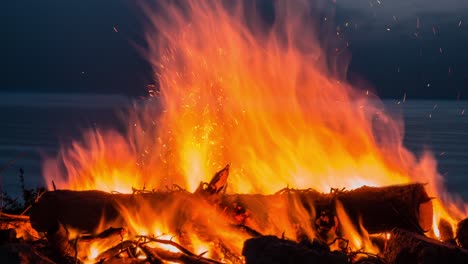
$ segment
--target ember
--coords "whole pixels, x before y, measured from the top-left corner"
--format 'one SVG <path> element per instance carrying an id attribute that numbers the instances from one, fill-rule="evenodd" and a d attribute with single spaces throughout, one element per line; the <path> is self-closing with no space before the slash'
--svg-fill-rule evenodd
<path id="1" fill-rule="evenodd" d="M 446 193 L 433 156 L 428 152 L 418 158 L 404 147 L 401 121 L 386 113 L 378 99 L 343 82 L 342 51 L 329 61 L 312 20 L 314 8 L 303 1 L 277 1 L 274 24 L 268 27 L 246 15 L 249 8 L 216 1 L 186 1 L 182 6 L 169 1 L 159 3 L 155 14 L 152 7 L 144 7 L 149 19 L 146 54 L 154 66 L 159 86 L 151 86 L 149 98 L 127 113 L 127 132 L 95 130 L 85 133 L 83 139 L 63 148 L 57 158 L 46 161 L 43 171 L 50 188 L 31 208 L 29 222 L 36 232 L 46 233 L 47 242 L 40 240 L 32 252 L 59 262 L 110 263 L 310 263 L 354 263 L 365 260 L 369 263 L 430 263 L 430 252 L 414 252 L 428 249 L 439 253 L 458 263 L 468 262 L 468 251 L 453 243 L 456 224 L 467 216 L 466 210 Z M 24 217 L 13 220 L 24 224 Z"/>

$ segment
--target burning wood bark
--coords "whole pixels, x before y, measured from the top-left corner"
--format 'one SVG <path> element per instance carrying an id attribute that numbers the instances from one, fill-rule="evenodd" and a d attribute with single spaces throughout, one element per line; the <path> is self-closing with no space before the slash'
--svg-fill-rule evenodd
<path id="1" fill-rule="evenodd" d="M 432 206 L 422 184 L 412 184 L 407 185 L 382 187 L 362 187 L 354 190 L 325 194 L 312 190 L 288 190 L 272 195 L 238 194 L 224 194 L 219 197 L 219 206 L 229 212 L 238 224 L 245 225 L 245 218 L 249 218 L 251 223 L 261 225 L 268 216 L 265 210 L 255 210 L 259 208 L 274 205 L 280 202 L 296 200 L 301 202 L 305 209 L 309 211 L 312 223 L 315 213 L 333 211 L 337 202 L 341 202 L 346 212 L 357 227 L 362 220 L 362 225 L 368 232 L 373 233 L 387 232 L 396 227 L 421 233 L 429 229 L 432 222 Z M 155 209 L 164 207 L 176 203 L 181 203 L 188 207 L 203 201 L 204 197 L 196 193 L 192 194 L 184 191 L 129 194 L 114 194 L 98 191 L 79 191 L 57 190 L 44 195 L 31 210 L 31 224 L 37 231 L 47 231 L 56 220 L 66 225 L 80 230 L 94 232 L 102 220 L 112 223 L 124 220 L 120 214 L 122 208 L 137 208 L 142 204 L 149 204 Z M 243 217 L 242 213 L 247 209 L 250 215 Z"/>
<path id="2" fill-rule="evenodd" d="M 256 215 L 256 208 L 277 204 L 279 199 L 299 200 L 305 208 L 316 213 L 316 219 L 320 219 L 321 214 L 335 216 L 334 211 L 338 202 L 342 204 L 346 212 L 357 228 L 361 221 L 364 228 L 370 233 L 380 233 L 389 231 L 396 227 L 414 231 L 420 233 L 427 231 L 431 227 L 432 221 L 432 204 L 422 184 L 410 184 L 408 185 L 399 185 L 383 187 L 369 187 L 365 186 L 354 190 L 346 191 L 334 191 L 329 194 L 324 194 L 310 189 L 306 190 L 293 190 L 287 189 L 273 195 L 238 194 L 225 196 L 223 202 L 226 206 L 236 204 L 249 210 L 252 218 L 258 218 L 263 216 Z M 261 223 L 263 219 L 256 219 L 255 221 Z M 313 220 L 317 225 L 317 221 Z"/>

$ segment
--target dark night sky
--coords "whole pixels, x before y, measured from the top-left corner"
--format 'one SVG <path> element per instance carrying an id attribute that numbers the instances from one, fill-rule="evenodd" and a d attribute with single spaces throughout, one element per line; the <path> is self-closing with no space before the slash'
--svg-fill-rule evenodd
<path id="1" fill-rule="evenodd" d="M 82 0 L 78 1 L 52 0 L 17 0 L 0 3 L 0 32 L 1 36 L 0 49 L 1 62 L 0 90 L 9 92 L 116 93 L 130 95 L 141 95 L 145 93 L 144 86 L 152 82 L 151 67 L 139 54 L 131 43 L 138 42 L 143 34 L 142 18 L 133 0 Z M 336 21 L 342 35 L 349 41 L 352 58 L 349 71 L 350 79 L 365 79 L 383 98 L 401 98 L 405 92 L 408 98 L 433 98 L 456 99 L 460 94 L 462 99 L 468 99 L 468 0 L 337 0 Z"/>

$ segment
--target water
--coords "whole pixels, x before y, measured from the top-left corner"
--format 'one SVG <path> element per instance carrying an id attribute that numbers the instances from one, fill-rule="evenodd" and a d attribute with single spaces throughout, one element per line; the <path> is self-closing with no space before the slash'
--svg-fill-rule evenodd
<path id="1" fill-rule="evenodd" d="M 87 96 L 66 94 L 60 95 L 50 95 L 32 94 L 22 95 L 0 94 L 0 168 L 14 160 L 11 164 L 1 175 L 2 188 L 10 193 L 19 193 L 19 168 L 23 168 L 25 172 L 25 182 L 27 189 L 44 184 L 41 175 L 41 161 L 44 154 L 55 154 L 62 142 L 67 142 L 80 136 L 82 130 L 86 128 L 113 126 L 119 121 L 118 110 L 131 102 L 128 98 L 117 96 L 91 95 Z M 468 179 L 466 175 L 468 168 L 468 112 L 465 116 L 462 109 L 468 109 L 468 101 L 427 101 L 407 100 L 406 102 L 384 101 L 385 105 L 391 110 L 402 111 L 405 124 L 405 145 L 418 155 L 425 149 L 431 149 L 438 161 L 438 169 L 445 177 L 449 191 L 458 193 L 468 202 Z"/>

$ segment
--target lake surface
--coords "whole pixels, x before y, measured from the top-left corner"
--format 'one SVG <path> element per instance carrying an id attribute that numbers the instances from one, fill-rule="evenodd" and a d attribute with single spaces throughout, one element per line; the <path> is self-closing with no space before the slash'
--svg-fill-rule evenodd
<path id="1" fill-rule="evenodd" d="M 94 127 L 111 127 L 118 123 L 119 110 L 131 103 L 130 99 L 115 95 L 84 95 L 56 94 L 52 95 L 36 94 L 0 94 L 0 168 L 10 164 L 0 175 L 2 188 L 10 193 L 19 192 L 19 169 L 24 168 L 26 186 L 30 188 L 43 184 L 41 169 L 42 155 L 46 153 L 51 154 L 56 153 L 61 143 L 79 137 L 83 129 Z M 449 191 L 458 193 L 468 202 L 468 179 L 466 173 L 468 169 L 468 113 L 464 113 L 464 109 L 468 109 L 468 101 L 450 101 L 408 100 L 404 102 L 389 100 L 383 102 L 389 110 L 402 111 L 405 124 L 405 137 L 404 142 L 407 147 L 416 153 L 420 153 L 425 148 L 432 150 L 438 161 L 438 167 L 441 174 L 445 175 L 446 183 Z"/>

